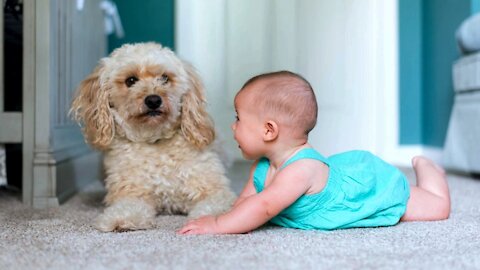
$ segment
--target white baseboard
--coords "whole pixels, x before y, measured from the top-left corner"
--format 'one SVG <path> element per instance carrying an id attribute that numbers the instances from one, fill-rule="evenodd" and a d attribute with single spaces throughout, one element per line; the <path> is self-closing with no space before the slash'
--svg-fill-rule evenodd
<path id="1" fill-rule="evenodd" d="M 413 145 L 403 146 L 399 145 L 398 147 L 389 153 L 388 153 L 382 157 L 384 160 L 397 166 L 407 166 L 405 167 L 411 166 L 411 161 L 412 157 L 419 155 L 425 156 L 432 160 L 438 164 L 442 165 L 443 161 L 443 148 L 418 145 Z"/>

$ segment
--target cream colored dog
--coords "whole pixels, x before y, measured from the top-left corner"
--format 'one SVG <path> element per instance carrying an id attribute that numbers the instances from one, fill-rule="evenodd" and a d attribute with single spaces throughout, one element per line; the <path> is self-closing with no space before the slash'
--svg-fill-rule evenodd
<path id="1" fill-rule="evenodd" d="M 125 45 L 115 51 L 108 57 L 102 59 L 92 74 L 82 82 L 73 101 L 71 112 L 76 120 L 83 125 L 83 132 L 87 142 L 97 149 L 104 151 L 104 162 L 106 173 L 105 183 L 107 191 L 105 202 L 108 208 L 95 220 L 95 227 L 102 231 L 147 229 L 153 226 L 157 212 L 187 214 L 191 218 L 209 214 L 217 214 L 229 209 L 235 197 L 229 188 L 229 181 L 225 176 L 225 171 L 222 163 L 212 146 L 215 135 L 212 122 L 205 108 L 204 91 L 199 77 L 191 66 L 177 58 L 171 50 L 154 43 L 140 43 L 131 45 Z"/>

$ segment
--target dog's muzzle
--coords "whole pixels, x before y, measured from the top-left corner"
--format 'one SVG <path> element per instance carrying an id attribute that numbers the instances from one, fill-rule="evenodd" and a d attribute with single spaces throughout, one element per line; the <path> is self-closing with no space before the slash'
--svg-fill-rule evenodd
<path id="1" fill-rule="evenodd" d="M 148 95 L 144 100 L 145 105 L 147 106 L 148 110 L 146 113 L 149 117 L 155 117 L 161 115 L 161 110 L 159 109 L 162 104 L 162 99 L 160 96 L 156 95 Z"/>

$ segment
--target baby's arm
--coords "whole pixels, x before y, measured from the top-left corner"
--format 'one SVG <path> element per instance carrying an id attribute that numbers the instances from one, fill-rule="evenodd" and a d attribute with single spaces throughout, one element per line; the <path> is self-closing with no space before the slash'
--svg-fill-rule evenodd
<path id="1" fill-rule="evenodd" d="M 256 190 L 253 184 L 253 174 L 255 170 L 258 163 L 258 161 L 255 161 L 253 165 L 252 165 L 250 169 L 249 176 L 248 180 L 246 184 L 236 201 L 234 202 L 233 207 L 235 207 L 247 198 L 252 195 L 256 194 Z"/>
<path id="2" fill-rule="evenodd" d="M 177 232 L 184 234 L 227 233 L 243 233 L 248 232 L 264 224 L 294 202 L 310 188 L 311 184 L 311 177 L 312 173 L 305 170 L 300 170 L 302 161 L 298 161 L 280 171 L 270 185 L 268 186 L 260 193 L 248 196 L 240 202 L 232 209 L 228 212 L 217 217 L 209 216 L 190 221 L 181 229 Z"/>

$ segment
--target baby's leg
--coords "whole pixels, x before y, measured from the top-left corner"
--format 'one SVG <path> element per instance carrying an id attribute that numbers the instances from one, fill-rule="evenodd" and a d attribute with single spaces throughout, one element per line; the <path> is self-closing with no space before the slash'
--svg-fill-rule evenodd
<path id="1" fill-rule="evenodd" d="M 450 198 L 448 186 L 446 179 L 445 172 L 442 168 L 430 160 L 421 156 L 417 156 L 412 159 L 412 163 L 416 176 L 417 186 L 411 186 L 411 191 L 409 200 L 407 206 L 406 212 L 401 219 L 403 221 L 427 221 L 447 219 L 450 213 Z"/>

